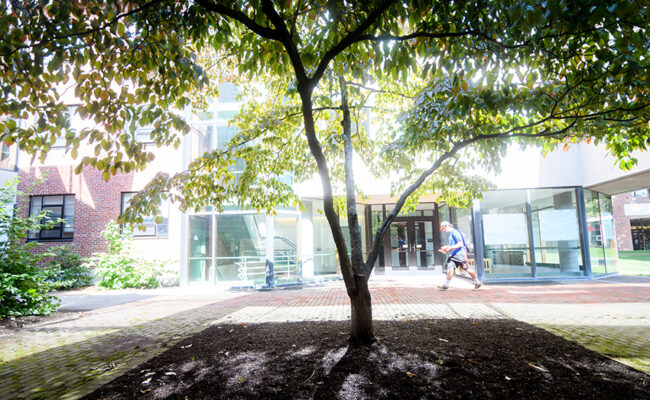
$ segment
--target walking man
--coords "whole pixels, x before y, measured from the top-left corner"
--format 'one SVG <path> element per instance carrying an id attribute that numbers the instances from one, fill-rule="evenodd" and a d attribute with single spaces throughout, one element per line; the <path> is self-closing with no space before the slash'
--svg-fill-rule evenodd
<path id="1" fill-rule="evenodd" d="M 452 224 L 447 221 L 443 221 L 440 227 L 440 231 L 446 231 L 449 235 L 449 245 L 441 247 L 440 251 L 448 255 L 447 256 L 446 264 L 447 262 L 446 283 L 439 287 L 444 290 L 448 289 L 456 267 L 466 271 L 472 278 L 474 282 L 474 288 L 478 290 L 481 286 L 481 282 L 479 281 L 476 273 L 470 269 L 467 259 L 467 247 L 462 234 L 458 230 L 454 228 Z"/>

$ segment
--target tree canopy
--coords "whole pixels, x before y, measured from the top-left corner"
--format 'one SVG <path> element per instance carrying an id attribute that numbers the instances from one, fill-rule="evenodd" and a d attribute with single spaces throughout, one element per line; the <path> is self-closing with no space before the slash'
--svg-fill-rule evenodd
<path id="1" fill-rule="evenodd" d="M 153 155 L 134 139 L 136 126 L 153 126 L 152 138 L 160 145 L 177 145 L 190 128 L 178 112 L 188 106 L 199 108 L 215 93 L 216 81 L 232 80 L 245 89 L 247 102 L 236 121 L 241 132 L 228 143 L 192 161 L 187 170 L 175 176 L 158 175 L 126 216 L 155 209 L 155 198 L 168 194 L 185 209 L 211 204 L 218 207 L 234 200 L 250 208 L 271 210 L 279 204 L 300 201 L 280 177 L 288 172 L 300 181 L 318 172 L 322 182 L 325 212 L 335 240 L 348 293 L 370 307 L 366 283 L 380 249 L 382 237 L 399 211 L 424 193 L 436 193 L 451 204 L 466 205 L 489 186 L 485 180 L 466 174 L 472 168 L 499 169 L 499 160 L 510 143 L 541 146 L 545 151 L 583 141 L 605 144 L 624 169 L 634 166 L 632 151 L 650 146 L 648 1 L 501 0 L 497 1 L 281 1 L 117 1 L 74 2 L 4 1 L 0 7 L 0 45 L 2 102 L 0 106 L 2 140 L 44 158 L 57 137 L 64 137 L 71 155 L 79 160 L 78 170 L 87 165 L 104 171 L 104 176 L 143 168 Z M 399 200 L 377 232 L 368 256 L 363 258 L 356 210 L 353 156 L 360 154 L 376 175 L 396 177 L 393 188 Z M 65 93 L 72 92 L 80 115 L 96 122 L 96 128 L 77 131 L 70 125 Z M 337 187 L 346 195 L 338 210 L 347 214 L 351 231 L 351 257 L 341 232 L 333 196 Z M 353 325 L 369 327 L 368 314 L 356 314 L 353 300 Z M 95 146 L 93 155 L 77 155 L 79 147 L 84 141 Z M 236 176 L 229 167 L 237 160 L 245 160 L 246 169 Z M 356 339 L 371 337 L 371 328 L 359 333 Z M 16 123 L 32 117 L 34 124 Z"/>

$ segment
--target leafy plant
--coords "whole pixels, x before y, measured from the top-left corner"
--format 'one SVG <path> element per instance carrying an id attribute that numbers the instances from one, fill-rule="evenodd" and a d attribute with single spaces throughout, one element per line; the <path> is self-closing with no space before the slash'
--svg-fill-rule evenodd
<path id="1" fill-rule="evenodd" d="M 23 243 L 31 231 L 47 227 L 41 223 L 43 218 L 42 214 L 25 217 L 21 217 L 20 209 L 13 209 L 14 199 L 24 194 L 16 189 L 18 180 L 12 180 L 0 189 L 0 243 L 0 318 L 35 314 L 40 315 L 48 314 L 55 310 L 59 303 L 55 297 L 48 294 L 52 287 L 48 280 L 51 276 L 50 270 L 38 266 L 43 260 L 53 254 L 49 251 L 32 252 L 37 243 L 33 242 Z"/>
<path id="2" fill-rule="evenodd" d="M 53 290 L 70 289 L 90 285 L 92 282 L 93 274 L 91 269 L 84 265 L 85 259 L 78 253 L 74 246 L 60 246 L 51 249 L 52 255 L 44 265 L 49 271 L 50 276 L 49 280 Z"/>
<path id="3" fill-rule="evenodd" d="M 102 234 L 107 243 L 108 251 L 95 254 L 85 266 L 93 266 L 95 274 L 100 278 L 97 286 L 111 289 L 134 288 L 154 288 L 162 286 L 162 280 L 166 272 L 167 263 L 159 260 L 147 260 L 134 257 L 132 250 L 133 237 L 131 228 L 126 225 L 120 233 L 120 226 L 111 221 L 107 225 Z"/>

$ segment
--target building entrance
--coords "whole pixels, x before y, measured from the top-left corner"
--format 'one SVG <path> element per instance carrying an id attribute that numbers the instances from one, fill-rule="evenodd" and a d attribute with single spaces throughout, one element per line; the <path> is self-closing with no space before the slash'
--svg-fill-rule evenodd
<path id="1" fill-rule="evenodd" d="M 423 220 L 416 217 L 402 217 L 395 219 L 390 228 L 390 241 L 385 241 L 390 243 L 390 255 L 388 265 L 394 270 L 413 268 L 433 268 L 434 262 L 434 251 L 433 220 Z"/>

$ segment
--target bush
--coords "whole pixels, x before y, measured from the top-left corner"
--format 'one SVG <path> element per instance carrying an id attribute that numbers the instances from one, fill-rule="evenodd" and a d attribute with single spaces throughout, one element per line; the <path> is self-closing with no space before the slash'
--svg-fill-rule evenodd
<path id="1" fill-rule="evenodd" d="M 117 223 L 110 222 L 102 233 L 107 243 L 108 251 L 104 253 L 97 253 L 90 259 L 88 265 L 94 266 L 94 272 L 100 279 L 96 286 L 112 289 L 133 288 L 156 288 L 162 286 L 161 282 L 166 272 L 167 263 L 163 261 L 138 259 L 132 255 L 132 229 L 125 226 L 122 233 Z"/>
<path id="2" fill-rule="evenodd" d="M 70 289 L 90 285 L 93 279 L 93 274 L 91 269 L 84 265 L 86 260 L 80 255 L 76 251 L 74 246 L 59 246 L 51 249 L 52 255 L 49 260 L 45 263 L 45 267 L 49 270 L 49 281 L 53 290 L 57 290 Z"/>
<path id="3" fill-rule="evenodd" d="M 38 244 L 34 242 L 24 242 L 31 230 L 36 230 L 46 227 L 41 222 L 45 215 L 41 214 L 24 218 L 20 216 L 21 209 L 13 209 L 14 198 L 23 194 L 16 190 L 17 180 L 8 182 L 0 191 L 0 318 L 11 316 L 34 315 L 43 315 L 48 314 L 55 310 L 59 303 L 56 298 L 48 294 L 51 289 L 51 284 L 47 281 L 51 276 L 50 271 L 37 266 L 45 259 L 53 254 L 49 251 L 34 254 L 30 250 Z"/>

